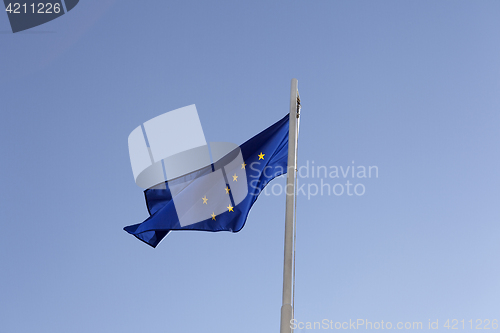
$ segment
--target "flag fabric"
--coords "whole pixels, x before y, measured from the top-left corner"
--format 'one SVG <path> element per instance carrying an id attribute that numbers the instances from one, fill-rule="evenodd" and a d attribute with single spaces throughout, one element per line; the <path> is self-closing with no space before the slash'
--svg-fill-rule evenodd
<path id="1" fill-rule="evenodd" d="M 237 232 L 242 229 L 252 206 L 263 189 L 271 180 L 287 172 L 288 148 L 289 114 L 279 121 L 255 136 L 217 161 L 206 167 L 173 180 L 164 183 L 144 191 L 146 202 L 150 217 L 141 223 L 125 227 L 124 230 L 151 246 L 155 248 L 171 230 L 226 231 Z"/>

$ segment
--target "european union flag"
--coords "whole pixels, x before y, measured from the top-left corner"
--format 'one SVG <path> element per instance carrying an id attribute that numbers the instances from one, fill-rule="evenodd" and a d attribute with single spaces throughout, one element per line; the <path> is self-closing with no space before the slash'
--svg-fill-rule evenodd
<path id="1" fill-rule="evenodd" d="M 173 230 L 226 231 L 238 232 L 242 229 L 252 206 L 263 189 L 270 180 L 287 172 L 289 119 L 287 114 L 284 118 L 208 166 L 178 178 L 166 182 L 144 191 L 150 217 L 141 223 L 125 227 L 124 230 L 153 247 L 157 246 L 164 237 Z"/>

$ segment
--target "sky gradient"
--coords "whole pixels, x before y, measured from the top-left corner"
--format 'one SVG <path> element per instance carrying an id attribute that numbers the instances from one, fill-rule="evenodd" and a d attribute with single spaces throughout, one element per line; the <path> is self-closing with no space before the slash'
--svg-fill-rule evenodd
<path id="1" fill-rule="evenodd" d="M 195 103 L 208 141 L 242 143 L 283 117 L 289 110 L 290 79 L 298 78 L 302 106 L 298 166 L 378 166 L 378 177 L 300 178 L 306 189 L 323 184 L 364 184 L 364 195 L 298 195 L 295 318 L 301 322 L 327 320 L 342 322 L 362 318 L 374 322 L 424 322 L 439 320 L 439 331 L 446 320 L 500 319 L 500 193 L 499 154 L 500 130 L 500 2 L 494 1 L 185 1 L 140 2 L 127 0 L 82 0 L 70 13 L 38 27 L 12 35 L 6 14 L 0 14 L 0 145 L 1 167 L 0 214 L 0 332 L 186 332 L 279 332 L 281 306 L 285 196 L 260 196 L 240 233 L 173 232 L 154 250 L 122 230 L 124 226 L 141 222 L 148 216 L 142 191 L 134 182 L 127 147 L 128 134 L 143 122 L 168 111 Z M 284 184 L 284 177 L 270 184 Z"/>

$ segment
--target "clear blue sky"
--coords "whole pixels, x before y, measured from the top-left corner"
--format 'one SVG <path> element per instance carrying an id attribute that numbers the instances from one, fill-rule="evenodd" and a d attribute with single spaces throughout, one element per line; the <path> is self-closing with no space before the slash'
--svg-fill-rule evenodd
<path id="1" fill-rule="evenodd" d="M 303 106 L 299 147 L 299 165 L 355 166 L 378 166 L 378 178 L 323 179 L 329 184 L 362 183 L 367 190 L 364 195 L 298 197 L 295 317 L 300 321 L 365 319 L 397 322 L 439 320 L 440 331 L 446 319 L 500 319 L 500 176 L 499 171 L 500 113 L 500 1 L 172 1 L 82 0 L 72 11 L 56 20 L 22 33 L 11 34 L 6 14 L 0 14 L 0 148 L 1 164 L 0 219 L 0 332 L 87 332 L 278 332 L 281 302 L 285 196 L 261 196 L 250 213 L 246 226 L 238 233 L 174 232 L 154 250 L 123 231 L 122 227 L 143 221 L 148 215 L 141 189 L 134 184 L 127 148 L 127 136 L 138 125 L 162 113 L 191 104 L 196 105 L 208 141 L 243 142 L 288 113 L 290 78 L 297 77 Z M 303 178 L 301 184 L 321 184 L 319 178 Z"/>

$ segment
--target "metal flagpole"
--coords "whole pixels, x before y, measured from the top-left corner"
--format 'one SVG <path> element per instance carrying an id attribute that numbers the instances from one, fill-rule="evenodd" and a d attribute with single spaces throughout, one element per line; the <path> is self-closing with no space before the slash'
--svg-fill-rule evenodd
<path id="1" fill-rule="evenodd" d="M 294 221 L 295 189 L 295 184 L 297 164 L 298 119 L 299 115 L 298 102 L 298 81 L 294 78 L 291 82 L 289 130 L 288 153 L 288 163 L 286 193 L 285 235 L 284 248 L 283 290 L 283 294 L 281 312 L 281 320 L 280 333 L 289 333 L 293 332 L 291 325 L 291 320 L 293 319 L 292 294 L 293 272 L 293 263 Z"/>

